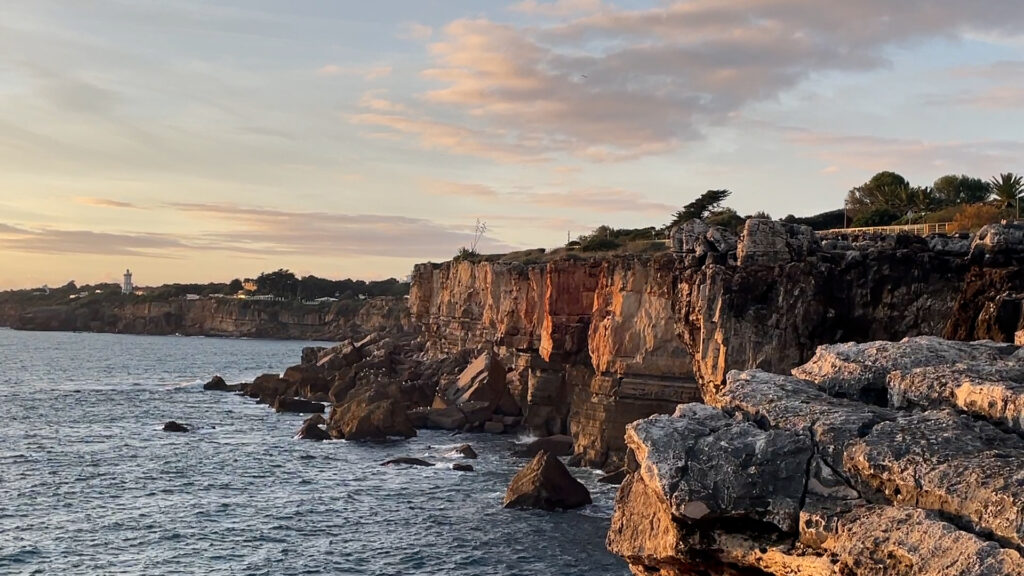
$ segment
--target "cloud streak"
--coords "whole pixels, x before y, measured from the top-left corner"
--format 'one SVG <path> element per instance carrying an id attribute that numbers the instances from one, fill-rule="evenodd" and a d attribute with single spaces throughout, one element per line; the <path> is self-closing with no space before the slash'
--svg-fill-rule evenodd
<path id="1" fill-rule="evenodd" d="M 78 204 L 89 206 L 125 209 L 139 209 L 137 205 L 130 203 L 106 198 L 86 197 L 76 197 L 72 200 Z"/>

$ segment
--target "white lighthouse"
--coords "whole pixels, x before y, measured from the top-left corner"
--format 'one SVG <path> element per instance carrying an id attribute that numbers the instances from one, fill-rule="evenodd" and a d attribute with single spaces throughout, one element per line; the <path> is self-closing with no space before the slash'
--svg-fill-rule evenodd
<path id="1" fill-rule="evenodd" d="M 132 279 L 132 274 L 130 269 L 126 269 L 126 271 L 123 277 L 122 294 L 132 294 L 134 289 Z"/>

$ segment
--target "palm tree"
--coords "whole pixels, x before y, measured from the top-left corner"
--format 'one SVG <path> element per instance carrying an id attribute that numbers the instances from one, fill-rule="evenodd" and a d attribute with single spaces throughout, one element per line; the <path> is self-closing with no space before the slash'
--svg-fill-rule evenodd
<path id="1" fill-rule="evenodd" d="M 1012 206 L 1016 206 L 1016 217 L 1019 218 L 1019 201 L 1020 197 L 1024 191 L 1024 177 L 1010 173 L 999 174 L 999 177 L 994 177 L 988 182 L 998 202 L 1004 209 Z"/>

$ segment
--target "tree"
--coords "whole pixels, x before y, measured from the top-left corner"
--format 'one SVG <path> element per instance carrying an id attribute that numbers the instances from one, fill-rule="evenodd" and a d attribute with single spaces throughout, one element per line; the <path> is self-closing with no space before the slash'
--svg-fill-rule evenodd
<path id="1" fill-rule="evenodd" d="M 669 225 L 670 227 L 679 225 L 691 220 L 704 218 L 710 213 L 720 208 L 721 204 L 731 195 L 731 191 L 724 189 L 719 190 L 709 190 L 674 214 L 673 220 Z"/>
<path id="2" fill-rule="evenodd" d="M 298 279 L 293 273 L 285 269 L 278 269 L 277 271 L 269 273 L 263 273 L 257 277 L 256 282 L 258 291 L 262 293 L 282 297 L 295 297 L 298 292 Z"/>
<path id="3" fill-rule="evenodd" d="M 236 294 L 244 289 L 242 281 L 239 278 L 234 279 L 228 284 L 226 292 L 228 294 Z"/>
<path id="4" fill-rule="evenodd" d="M 988 183 L 980 179 L 964 175 L 951 175 L 941 177 L 935 181 L 932 188 L 934 195 L 943 206 L 948 206 L 964 204 L 973 204 L 987 201 L 992 193 Z"/>
<path id="5" fill-rule="evenodd" d="M 1009 208 L 1018 208 L 1020 196 L 1024 193 L 1024 177 L 1011 172 L 1001 174 L 997 177 L 993 177 L 989 182 L 989 185 L 999 206 L 1004 209 Z M 1016 216 L 1019 217 L 1019 211 Z"/>
<path id="6" fill-rule="evenodd" d="M 891 224 L 905 215 L 918 214 L 932 210 L 937 204 L 932 188 L 913 186 L 905 178 L 895 172 L 885 171 L 878 173 L 864 184 L 851 189 L 847 197 L 846 205 L 855 222 L 874 222 L 863 226 L 877 226 Z M 894 214 L 895 218 L 887 222 L 882 222 Z"/>

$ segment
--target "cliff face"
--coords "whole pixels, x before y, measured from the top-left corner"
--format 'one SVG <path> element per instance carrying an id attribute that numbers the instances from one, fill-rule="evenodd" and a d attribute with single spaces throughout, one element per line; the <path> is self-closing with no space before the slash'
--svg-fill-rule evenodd
<path id="1" fill-rule="evenodd" d="M 974 239 L 900 236 L 819 239 L 809 228 L 751 219 L 740 238 L 695 220 L 674 233 L 674 253 L 654 256 L 618 255 L 602 259 L 557 261 L 533 265 L 503 262 L 454 262 L 416 267 L 410 301 L 413 322 L 420 327 L 428 355 L 441 356 L 466 348 L 495 347 L 510 370 L 509 384 L 524 412 L 524 423 L 539 434 L 571 433 L 585 464 L 612 467 L 621 463 L 625 450 L 623 435 L 627 423 L 654 414 L 671 412 L 677 403 L 714 398 L 730 370 L 758 368 L 783 373 L 807 361 L 818 345 L 846 341 L 894 340 L 917 335 L 940 335 L 963 340 L 989 338 L 1010 343 L 1023 326 L 1024 276 L 1020 271 L 1024 234 L 1011 227 L 991 227 Z"/>
<path id="2" fill-rule="evenodd" d="M 675 290 L 674 273 L 675 259 L 669 255 L 650 257 L 626 256 L 602 260 L 564 260 L 538 265 L 497 262 L 450 262 L 441 266 L 423 265 L 416 267 L 410 301 L 413 319 L 421 328 L 429 355 L 450 354 L 467 347 L 495 347 L 511 370 L 509 384 L 524 413 L 524 424 L 539 434 L 572 433 L 585 463 L 597 466 L 617 464 L 624 453 L 623 434 L 627 423 L 652 413 L 670 413 L 678 403 L 698 398 L 688 355 L 676 337 L 672 309 Z"/>
<path id="3" fill-rule="evenodd" d="M 273 302 L 204 299 L 191 301 L 148 302 L 108 305 L 101 302 L 36 309 L 12 315 L 10 326 L 14 329 L 104 332 L 161 335 L 175 334 L 265 338 L 329 340 L 359 337 L 372 332 L 405 332 L 411 328 L 404 299 L 380 298 L 358 303 L 340 303 L 329 308 L 319 308 Z"/>

